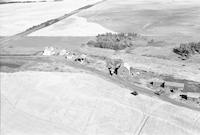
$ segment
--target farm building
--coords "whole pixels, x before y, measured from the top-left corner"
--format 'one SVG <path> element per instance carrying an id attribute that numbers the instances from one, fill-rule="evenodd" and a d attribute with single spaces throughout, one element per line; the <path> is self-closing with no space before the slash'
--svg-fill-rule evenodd
<path id="1" fill-rule="evenodd" d="M 87 61 L 86 60 L 87 55 L 83 54 L 80 55 L 75 58 L 75 61 L 80 62 L 82 64 Z"/>
<path id="2" fill-rule="evenodd" d="M 164 87 L 165 82 L 161 81 L 153 81 L 149 83 L 154 87 Z"/>
<path id="3" fill-rule="evenodd" d="M 200 93 L 186 92 L 188 93 L 186 93 L 189 98 L 200 98 Z"/>
<path id="4" fill-rule="evenodd" d="M 78 54 L 74 52 L 66 52 L 65 58 L 68 60 L 75 60 L 76 59 Z"/>
<path id="5" fill-rule="evenodd" d="M 166 91 L 165 92 L 169 93 L 177 91 L 182 91 L 184 87 L 184 84 L 183 83 L 171 82 L 166 82 L 162 80 L 157 79 L 159 80 L 154 80 L 150 82 L 150 85 L 154 87 L 155 88 L 162 88 Z"/>
<path id="6" fill-rule="evenodd" d="M 183 92 L 193 92 L 200 93 L 200 84 L 199 83 L 191 82 L 185 82 Z"/>
<path id="7" fill-rule="evenodd" d="M 67 50 L 63 49 L 64 50 L 60 50 L 59 55 L 62 56 L 66 55 L 67 54 Z"/>
<path id="8" fill-rule="evenodd" d="M 180 97 L 187 100 L 199 101 L 200 103 L 200 93 L 186 92 L 182 92 L 184 93 L 180 94 Z"/>
<path id="9" fill-rule="evenodd" d="M 56 49 L 53 47 L 45 47 L 44 52 L 43 50 L 43 55 L 46 56 L 56 55 L 57 53 L 57 49 Z"/>
<path id="10" fill-rule="evenodd" d="M 165 81 L 164 86 L 165 89 L 174 90 L 183 90 L 184 88 L 184 83 L 170 82 L 166 82 Z"/>
<path id="11" fill-rule="evenodd" d="M 164 86 L 165 82 L 162 80 L 156 78 L 152 78 L 154 79 L 151 79 L 150 84 L 151 85 L 155 88 L 159 88 L 160 87 L 164 88 Z"/>

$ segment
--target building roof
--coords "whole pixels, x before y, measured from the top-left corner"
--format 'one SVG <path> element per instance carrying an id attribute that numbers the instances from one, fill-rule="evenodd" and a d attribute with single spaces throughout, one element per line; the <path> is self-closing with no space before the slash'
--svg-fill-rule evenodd
<path id="1" fill-rule="evenodd" d="M 200 93 L 200 84 L 199 83 L 191 82 L 186 82 L 184 86 L 183 92 L 193 92 Z"/>
<path id="2" fill-rule="evenodd" d="M 184 92 L 184 94 L 185 94 L 189 97 L 196 98 L 200 98 L 200 93 L 188 92 Z"/>
<path id="3" fill-rule="evenodd" d="M 170 87 L 184 88 L 184 83 L 170 82 L 165 82 L 165 86 Z"/>

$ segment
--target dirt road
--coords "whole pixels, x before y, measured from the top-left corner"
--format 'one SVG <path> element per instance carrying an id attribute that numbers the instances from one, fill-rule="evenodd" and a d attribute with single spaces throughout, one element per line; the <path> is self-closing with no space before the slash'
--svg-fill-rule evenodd
<path id="1" fill-rule="evenodd" d="M 121 77 L 115 76 L 110 76 L 108 73 L 104 72 L 101 71 L 94 68 L 83 65 L 76 62 L 71 62 L 66 60 L 65 58 L 61 57 L 51 56 L 53 57 L 35 56 L 21 56 L 13 55 L 15 56 L 8 55 L 10 56 L 0 56 L 0 60 L 4 59 L 8 58 L 6 59 L 14 60 L 15 57 L 18 60 L 24 60 L 29 62 L 32 61 L 37 63 L 38 62 L 46 62 L 50 63 L 54 62 L 59 63 L 63 63 L 74 68 L 85 70 L 85 71 L 98 76 L 108 81 L 110 81 L 120 86 L 128 89 L 132 91 L 136 91 L 140 94 L 148 95 L 148 96 L 161 99 L 162 100 L 170 103 L 176 105 L 188 108 L 194 110 L 200 111 L 200 108 L 199 108 L 173 100 L 165 96 L 161 95 L 157 95 L 152 91 L 150 90 L 136 85 L 129 80 L 120 78 Z M 26 70 L 26 67 L 25 69 L 22 70 Z M 37 69 L 40 70 L 41 72 L 41 69 Z M 58 65 L 59 67 L 59 64 Z"/>

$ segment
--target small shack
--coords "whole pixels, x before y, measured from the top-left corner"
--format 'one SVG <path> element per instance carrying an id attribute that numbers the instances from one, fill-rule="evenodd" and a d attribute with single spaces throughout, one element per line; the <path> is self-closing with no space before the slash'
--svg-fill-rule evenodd
<path id="1" fill-rule="evenodd" d="M 152 87 L 162 87 L 163 89 L 164 85 L 165 82 L 161 81 L 154 81 L 156 82 L 152 82 L 150 83 L 154 86 Z"/>
<path id="2" fill-rule="evenodd" d="M 163 80 L 155 79 L 151 81 L 150 84 L 155 88 L 160 88 L 158 87 L 164 88 L 165 82 Z"/>

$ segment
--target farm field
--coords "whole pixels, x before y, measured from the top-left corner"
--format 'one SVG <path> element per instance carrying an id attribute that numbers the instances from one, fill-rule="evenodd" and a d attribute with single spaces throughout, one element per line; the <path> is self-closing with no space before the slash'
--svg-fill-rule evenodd
<path id="1" fill-rule="evenodd" d="M 83 135 L 173 135 L 199 135 L 200 131 L 200 51 L 200 12 L 200 0 L 194 0 L 107 0 L 103 1 L 97 0 L 48 0 L 42 2 L 38 0 L 30 2 L 23 0 L 3 0 L 8 3 L 0 4 L 0 75 L 1 109 L 1 125 L 0 134 L 5 135 Z M 180 52 L 175 53 L 174 48 Z"/>

